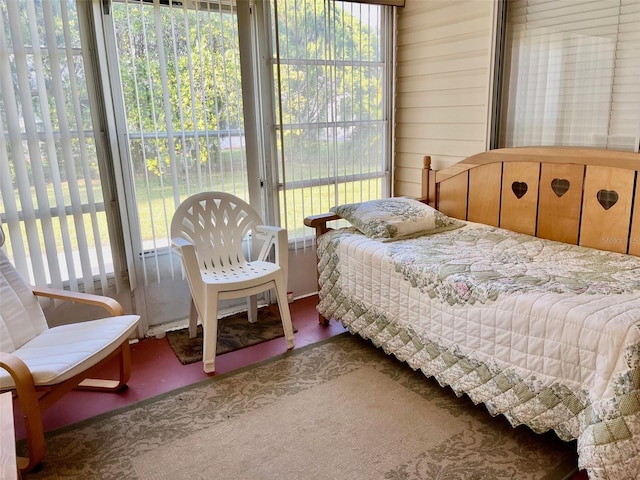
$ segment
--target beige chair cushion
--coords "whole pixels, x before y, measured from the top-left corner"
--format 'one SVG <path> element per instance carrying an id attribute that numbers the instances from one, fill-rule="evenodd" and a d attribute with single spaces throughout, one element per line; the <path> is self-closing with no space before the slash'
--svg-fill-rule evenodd
<path id="1" fill-rule="evenodd" d="M 36 385 L 49 385 L 59 383 L 89 368 L 108 356 L 114 349 L 118 345 L 125 341 L 135 330 L 139 317 L 135 315 L 125 315 L 59 326 L 48 329 L 13 352 L 13 354 L 23 360 L 31 371 Z M 0 388 L 10 388 L 14 386 L 11 376 L 4 370 L 0 368 Z"/>
<path id="2" fill-rule="evenodd" d="M 38 335 L 49 328 L 37 298 L 33 294 L 31 288 L 18 273 L 2 250 L 0 248 L 0 351 L 7 353 L 13 352 Z"/>

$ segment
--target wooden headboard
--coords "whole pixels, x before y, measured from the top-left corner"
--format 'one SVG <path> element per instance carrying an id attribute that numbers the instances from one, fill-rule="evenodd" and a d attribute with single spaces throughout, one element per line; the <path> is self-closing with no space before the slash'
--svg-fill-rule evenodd
<path id="1" fill-rule="evenodd" d="M 547 147 L 520 147 L 491 150 L 472 156 L 448 168 L 438 171 L 430 170 L 430 158 L 426 156 L 423 172 L 423 196 L 428 203 L 449 216 L 461 219 L 500 227 L 562 242 L 640 256 L 640 153 L 581 148 Z"/>
<path id="2" fill-rule="evenodd" d="M 426 157 L 422 175 L 422 200 L 450 216 L 461 219 L 500 227 L 544 238 L 616 252 L 640 256 L 640 153 L 584 148 L 554 147 L 519 147 L 490 150 L 470 157 L 448 168 L 438 171 L 431 170 L 430 157 Z M 315 228 L 317 237 L 329 230 L 327 223 L 340 217 L 329 213 L 304 218 L 305 225 Z"/>

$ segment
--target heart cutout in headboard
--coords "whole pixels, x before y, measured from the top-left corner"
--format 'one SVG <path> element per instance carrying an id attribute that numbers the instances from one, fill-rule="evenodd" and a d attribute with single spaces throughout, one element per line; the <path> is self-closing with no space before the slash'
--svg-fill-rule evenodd
<path id="1" fill-rule="evenodd" d="M 551 187 L 555 194 L 560 198 L 569 190 L 570 186 L 570 182 L 566 179 L 554 178 L 551 183 Z"/>
<path id="2" fill-rule="evenodd" d="M 607 210 L 614 206 L 617 202 L 619 198 L 617 192 L 603 189 L 597 192 L 597 197 L 598 201 L 605 210 Z"/>
<path id="3" fill-rule="evenodd" d="M 520 199 L 527 193 L 528 189 L 528 187 L 526 183 L 522 182 L 513 182 L 512 185 L 512 190 L 515 195 L 518 199 Z"/>

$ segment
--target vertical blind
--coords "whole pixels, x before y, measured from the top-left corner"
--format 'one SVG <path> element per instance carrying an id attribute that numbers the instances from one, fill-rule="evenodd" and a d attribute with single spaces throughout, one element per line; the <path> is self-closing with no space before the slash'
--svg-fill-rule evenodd
<path id="1" fill-rule="evenodd" d="M 164 274 L 172 277 L 174 270 L 161 268 L 159 255 L 171 254 L 169 232 L 170 221 L 179 203 L 191 194 L 206 190 L 224 191 L 248 200 L 248 191 L 237 21 L 233 2 L 149 2 L 141 0 L 114 1 L 111 5 L 120 80 L 122 85 L 126 120 L 126 135 L 131 162 L 143 253 L 142 272 L 145 282 L 160 282 Z"/>
<path id="2" fill-rule="evenodd" d="M 507 28 L 501 142 L 502 146 L 546 145 L 583 146 L 638 151 L 640 140 L 640 3 L 636 0 L 599 0 L 595 1 L 573 0 L 554 1 L 542 0 L 512 0 L 507 3 Z"/>
<path id="3" fill-rule="evenodd" d="M 280 219 L 289 232 L 289 238 L 302 243 L 313 233 L 303 225 L 304 217 L 325 212 L 334 205 L 380 198 L 389 194 L 391 90 L 391 51 L 392 33 L 389 24 L 391 7 L 325 0 L 273 0 L 271 4 L 272 18 L 272 71 L 275 87 L 276 120 L 275 125 L 280 184 Z"/>
<path id="4" fill-rule="evenodd" d="M 84 44 L 85 2 L 14 0 L 0 3 L 0 221 L 7 236 L 7 251 L 22 274 L 33 282 L 93 291 L 96 279 L 104 291 L 120 263 L 112 261 L 108 215 L 113 198 L 104 199 L 101 170 L 112 159 L 100 159 L 103 128 L 92 125 L 94 92 L 90 91 L 92 66 L 85 62 L 108 63 Z M 178 203 L 189 194 L 208 189 L 228 191 L 248 200 L 248 181 L 242 99 L 238 26 L 234 2 L 206 1 L 115 0 L 101 3 L 113 22 L 112 37 L 107 38 L 107 52 L 117 52 L 119 83 L 104 85 L 124 100 L 117 130 L 125 135 L 138 214 L 127 216 L 140 222 L 130 230 L 139 232 L 145 280 L 157 280 L 164 274 L 157 256 L 169 253 L 169 220 Z M 335 204 L 388 196 L 391 152 L 392 50 L 392 7 L 326 0 L 273 0 L 269 5 L 272 55 L 267 60 L 274 82 L 272 104 L 281 108 L 264 109 L 277 145 L 272 153 L 278 166 L 281 223 L 287 227 L 291 239 L 304 240 L 313 233 L 302 224 L 305 216 L 324 212 Z"/>
<path id="5" fill-rule="evenodd" d="M 99 278 L 102 289 L 107 287 L 107 275 L 113 271 L 104 202 L 96 153 L 96 138 L 91 119 L 91 106 L 87 86 L 87 68 L 84 62 L 79 17 L 75 2 L 64 0 L 37 2 L 26 0 L 13 0 L 0 3 L 0 219 L 8 239 L 7 252 L 22 275 L 37 284 L 63 287 L 66 282 L 75 290 L 94 291 L 94 276 Z"/>

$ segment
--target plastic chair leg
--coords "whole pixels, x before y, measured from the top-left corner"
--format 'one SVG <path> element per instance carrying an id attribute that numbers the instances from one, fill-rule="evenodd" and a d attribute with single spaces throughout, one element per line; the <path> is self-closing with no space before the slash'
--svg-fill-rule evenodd
<path id="1" fill-rule="evenodd" d="M 287 346 L 289 350 L 294 348 L 295 342 L 292 322 L 286 293 L 287 291 L 285 283 L 281 277 L 275 280 L 276 288 L 276 294 L 281 318 Z"/>
<path id="2" fill-rule="evenodd" d="M 218 318 L 218 296 L 217 292 L 207 292 L 205 303 L 205 315 L 202 319 L 203 335 L 203 369 L 205 373 L 215 373 L 215 363 L 217 340 Z"/>
<path id="3" fill-rule="evenodd" d="M 253 295 L 247 298 L 247 305 L 248 321 L 251 323 L 255 323 L 257 320 L 257 295 Z"/>
<path id="4" fill-rule="evenodd" d="M 196 306 L 193 297 L 192 297 L 190 301 L 189 324 L 188 330 L 189 332 L 189 338 L 195 338 L 197 334 L 197 326 L 198 314 Z"/>

